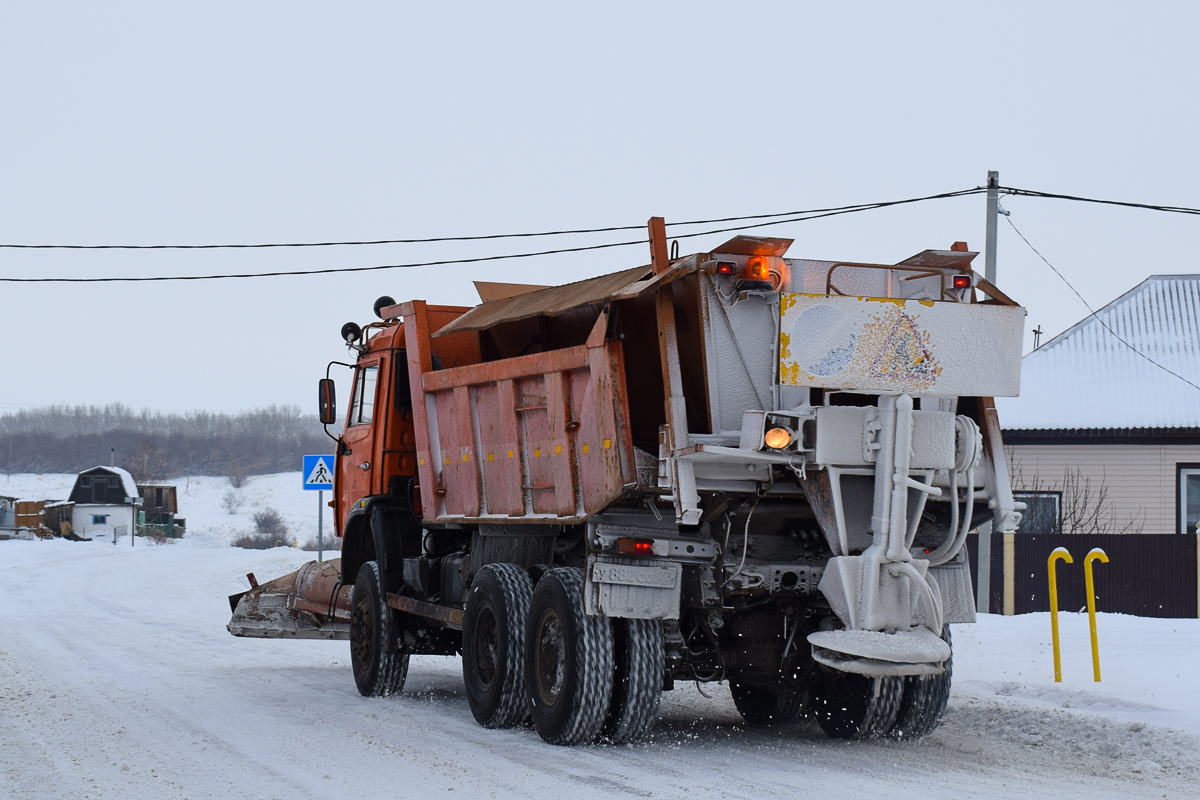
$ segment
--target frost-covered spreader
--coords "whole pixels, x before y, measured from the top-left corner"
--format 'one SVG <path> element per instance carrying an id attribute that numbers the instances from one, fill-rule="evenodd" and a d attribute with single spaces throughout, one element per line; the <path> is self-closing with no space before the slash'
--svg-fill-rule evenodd
<path id="1" fill-rule="evenodd" d="M 734 701 L 750 723 L 784 723 L 806 708 L 833 737 L 920 736 L 937 725 L 950 689 L 950 622 L 973 622 L 975 607 L 963 547 L 967 533 L 985 521 L 1011 532 L 1021 518 L 1010 491 L 992 397 L 1018 393 L 1024 310 L 972 272 L 965 245 L 926 251 L 895 265 L 786 259 L 791 240 L 739 236 L 711 252 L 669 259 L 661 219 L 650 220 L 652 264 L 554 288 L 481 284 L 484 302 L 472 308 L 377 301 L 378 322 L 342 329 L 357 357 L 345 430 L 338 439 L 334 511 L 350 598 L 322 584 L 327 620 L 296 598 L 297 578 L 274 589 L 285 635 L 349 636 L 356 683 L 363 695 L 387 695 L 403 687 L 409 654 L 462 654 L 466 695 L 476 720 L 488 727 L 514 726 L 530 716 L 543 739 L 560 744 L 637 739 L 653 725 L 661 691 L 677 680 L 728 681 Z M 272 635 L 261 588 L 241 598 L 229 628 L 238 635 Z M 334 390 L 330 380 L 321 381 L 322 420 L 334 421 Z"/>

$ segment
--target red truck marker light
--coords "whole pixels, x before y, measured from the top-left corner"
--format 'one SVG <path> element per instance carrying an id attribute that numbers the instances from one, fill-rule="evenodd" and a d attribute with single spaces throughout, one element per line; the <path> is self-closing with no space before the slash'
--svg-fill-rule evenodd
<path id="1" fill-rule="evenodd" d="M 971 276 L 967 275 L 957 275 L 952 278 L 954 290 L 971 288 Z"/>
<path id="2" fill-rule="evenodd" d="M 721 275 L 732 275 L 736 270 L 736 264 L 733 262 L 718 262 L 717 269 L 717 273 Z"/>
<path id="3" fill-rule="evenodd" d="M 625 555 L 647 556 L 653 554 L 653 540 L 645 539 L 638 539 L 622 537 L 616 540 L 616 552 Z"/>

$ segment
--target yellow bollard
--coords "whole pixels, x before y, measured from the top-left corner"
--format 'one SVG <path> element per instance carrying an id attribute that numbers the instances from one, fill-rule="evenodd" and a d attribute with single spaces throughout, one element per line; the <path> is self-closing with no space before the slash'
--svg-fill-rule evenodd
<path id="1" fill-rule="evenodd" d="M 1101 682 L 1099 660 L 1095 604 L 1095 599 L 1093 575 L 1093 561 L 1099 560 L 1103 563 L 1108 563 L 1109 559 L 1103 550 L 1099 548 L 1094 548 L 1085 556 L 1084 567 L 1091 640 L 1094 674 L 1094 682 Z"/>
<path id="2" fill-rule="evenodd" d="M 1050 555 L 1047 562 L 1048 570 L 1053 655 L 1055 682 L 1061 682 L 1061 666 L 1058 621 L 1058 606 L 1055 562 L 1060 559 L 1069 564 L 1074 562 L 1070 554 L 1064 547 L 1057 547 Z"/>

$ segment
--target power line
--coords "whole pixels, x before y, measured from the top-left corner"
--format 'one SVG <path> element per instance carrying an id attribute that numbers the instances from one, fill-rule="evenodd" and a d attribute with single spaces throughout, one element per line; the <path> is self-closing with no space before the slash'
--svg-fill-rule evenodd
<path id="1" fill-rule="evenodd" d="M 0 277 L 0 282 L 21 283 L 89 283 L 187 281 L 276 277 L 359 272 L 477 263 L 569 253 L 647 244 L 648 239 L 640 239 L 512 254 L 499 254 L 469 258 L 451 259 L 360 267 L 342 267 L 305 270 L 177 276 L 101 277 L 71 278 L 24 278 Z M 931 200 L 963 196 L 980 193 L 986 189 L 978 188 L 894 201 L 886 201 L 793 213 L 799 216 L 694 232 L 671 237 L 678 239 L 744 230 L 803 221 Z M 732 217 L 727 220 L 758 219 L 771 215 L 756 215 L 748 217 Z M 676 225 L 701 224 L 694 221 Z"/>
<path id="2" fill-rule="evenodd" d="M 176 276 L 99 277 L 77 278 L 22 278 L 0 277 L 0 282 L 33 283 L 86 283 L 187 281 L 275 277 L 359 272 L 476 263 L 601 249 L 645 244 L 647 240 L 637 240 L 523 253 L 491 255 L 471 258 L 453 259 L 360 267 L 343 267 L 288 271 Z"/>
<path id="3" fill-rule="evenodd" d="M 88 245 L 54 244 L 0 244 L 0 248 L 17 249 L 114 250 L 172 250 L 295 248 L 406 244 L 479 241 L 631 231 L 644 229 L 645 225 L 629 225 L 530 232 L 399 239 L 223 244 L 110 244 Z M 901 200 L 866 203 L 834 207 L 771 213 L 684 221 L 667 223 L 667 227 L 683 227 L 750 220 L 762 220 L 818 214 L 852 212 L 979 193 L 985 189 L 977 188 Z M 721 231 L 709 231 L 689 236 Z"/>
<path id="4" fill-rule="evenodd" d="M 1161 205 L 1099 199 L 1078 196 L 1021 189 L 1009 187 L 999 187 L 1000 191 L 1009 195 L 1068 200 L 1078 202 L 1119 206 L 1164 212 L 1194 215 L 1200 215 L 1200 208 Z"/>
<path id="5" fill-rule="evenodd" d="M 1200 387 L 1196 384 L 1156 361 L 1140 351 L 1115 332 L 1101 319 L 1079 292 L 1029 241 L 1014 224 L 1009 216 L 1005 218 L 1016 233 L 1025 243 L 1071 290 L 1081 301 L 1098 323 L 1110 334 L 1134 353 L 1166 372 L 1200 391 Z"/>

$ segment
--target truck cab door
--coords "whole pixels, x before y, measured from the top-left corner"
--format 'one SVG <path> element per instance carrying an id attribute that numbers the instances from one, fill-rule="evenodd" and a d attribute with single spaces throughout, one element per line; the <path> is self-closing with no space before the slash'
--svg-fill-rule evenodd
<path id="1" fill-rule="evenodd" d="M 372 477 L 376 466 L 373 462 L 375 453 L 375 416 L 378 406 L 380 364 L 378 359 L 368 362 L 360 363 L 356 370 L 345 429 L 341 437 L 343 445 L 338 457 L 337 482 L 335 488 L 338 495 L 337 507 L 339 532 L 345 521 L 345 516 L 355 502 L 371 493 Z"/>

